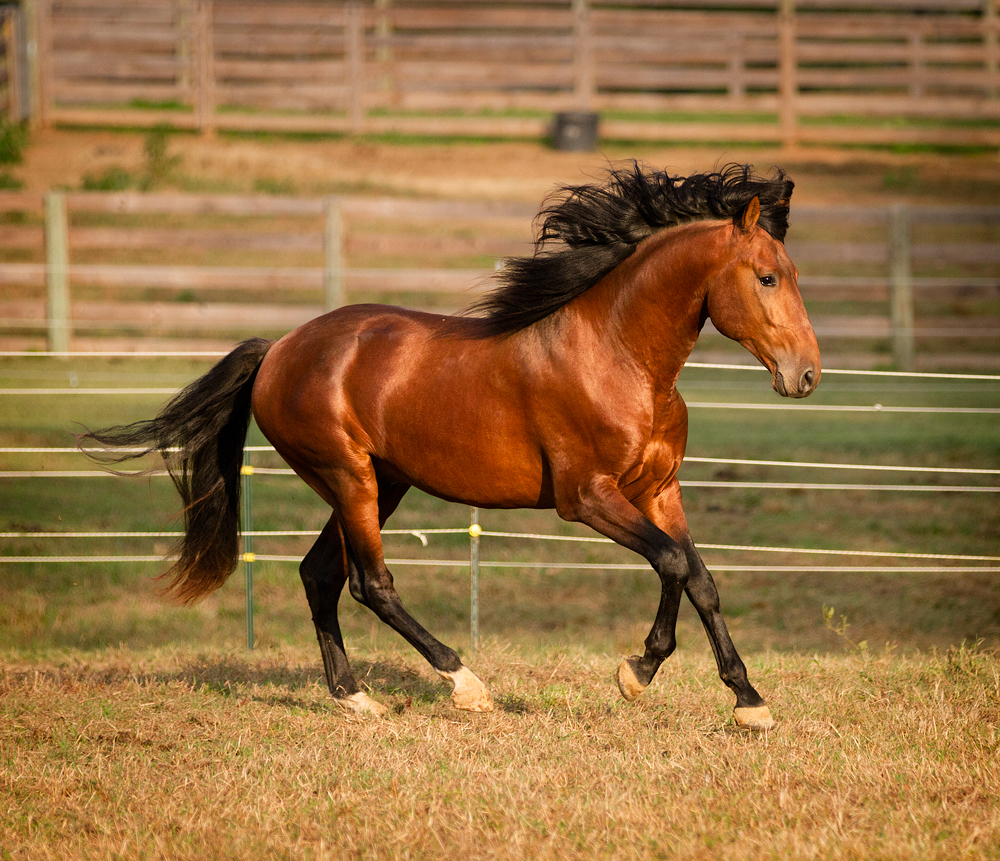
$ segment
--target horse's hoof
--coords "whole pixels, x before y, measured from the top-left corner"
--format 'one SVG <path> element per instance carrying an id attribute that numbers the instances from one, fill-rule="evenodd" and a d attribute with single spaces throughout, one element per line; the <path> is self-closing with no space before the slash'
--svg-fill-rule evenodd
<path id="1" fill-rule="evenodd" d="M 778 724 L 772 717 L 767 705 L 756 707 L 735 707 L 734 712 L 734 717 L 738 726 L 749 729 L 758 730 L 774 730 Z"/>
<path id="2" fill-rule="evenodd" d="M 387 708 L 380 703 L 372 699 L 362 692 L 358 692 L 348 696 L 335 698 L 335 700 L 340 706 L 353 713 L 361 715 L 372 715 L 380 717 L 387 713 Z"/>
<path id="3" fill-rule="evenodd" d="M 622 696 L 627 701 L 631 702 L 638 698 L 640 694 L 644 691 L 646 686 L 641 683 L 636 676 L 630 661 L 635 660 L 639 660 L 638 656 L 633 656 L 622 661 L 618 668 L 616 677 L 618 686 Z"/>
<path id="4" fill-rule="evenodd" d="M 474 712 L 491 712 L 495 707 L 484 683 L 467 668 L 463 666 L 457 672 L 439 672 L 440 675 L 453 683 L 452 701 L 455 708 Z"/>

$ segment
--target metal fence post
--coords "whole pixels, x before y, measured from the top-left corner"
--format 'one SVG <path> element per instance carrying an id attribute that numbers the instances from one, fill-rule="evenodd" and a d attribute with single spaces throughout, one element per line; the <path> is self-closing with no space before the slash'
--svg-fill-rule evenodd
<path id="1" fill-rule="evenodd" d="M 249 453 L 244 451 L 244 462 L 241 468 L 242 484 L 243 532 L 243 543 L 244 549 L 243 558 L 245 570 L 246 598 L 246 645 L 249 650 L 254 649 L 254 608 L 253 585 L 253 568 L 255 560 L 255 555 L 253 551 L 253 536 L 252 483 L 253 467 L 250 463 Z"/>
<path id="2" fill-rule="evenodd" d="M 470 620 L 470 638 L 472 651 L 476 651 L 479 646 L 479 543 L 482 530 L 478 520 L 478 510 L 475 506 L 470 508 L 471 518 L 469 530 L 470 538 L 470 574 L 471 580 L 470 587 L 471 597 Z"/>
<path id="3" fill-rule="evenodd" d="M 68 227 L 65 197 L 62 192 L 48 192 L 44 199 L 47 305 L 48 347 L 51 352 L 68 352 L 70 335 L 70 300 L 68 274 Z"/>
<path id="4" fill-rule="evenodd" d="M 890 312 L 894 362 L 900 371 L 909 371 L 913 370 L 915 349 L 913 293 L 912 285 L 911 224 L 909 208 L 904 204 L 894 204 L 890 211 Z"/>

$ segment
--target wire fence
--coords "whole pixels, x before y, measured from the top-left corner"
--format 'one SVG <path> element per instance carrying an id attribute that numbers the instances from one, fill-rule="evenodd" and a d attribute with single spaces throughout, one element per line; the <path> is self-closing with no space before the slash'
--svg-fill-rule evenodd
<path id="1" fill-rule="evenodd" d="M 712 569 L 721 572 L 913 573 L 1000 573 L 1000 555 L 978 555 L 859 549 L 698 543 L 702 550 L 743 553 L 904 560 L 920 560 L 922 564 L 871 565 L 847 564 L 712 564 Z M 649 568 L 645 563 L 593 563 L 574 561 L 497 561 L 480 558 L 480 540 L 559 542 L 614 544 L 608 538 L 484 530 L 479 522 L 479 511 L 472 507 L 468 527 L 385 529 L 383 535 L 411 536 L 427 548 L 430 537 L 467 534 L 470 540 L 468 557 L 457 559 L 387 558 L 389 566 L 469 567 L 471 600 L 470 627 L 473 646 L 478 643 L 478 582 L 480 569 L 521 569 L 639 571 Z M 243 470 L 243 552 L 246 586 L 247 646 L 253 648 L 253 579 L 255 562 L 300 563 L 301 555 L 261 554 L 253 551 L 254 538 L 318 537 L 319 530 L 255 530 L 252 489 L 257 477 L 296 475 L 291 469 L 253 465 L 253 455 L 275 453 L 270 445 L 247 445 Z M 681 480 L 681 487 L 784 490 L 871 491 L 894 493 L 1000 493 L 997 484 L 904 484 L 711 480 Z M 1000 475 L 1000 469 L 986 468 L 770 460 L 739 458 L 687 457 L 684 462 L 729 466 L 778 467 L 802 470 L 848 470 L 935 476 L 947 475 L 990 477 Z M 161 554 L 66 554 L 54 555 L 0 555 L 0 564 L 63 564 L 161 563 L 173 557 Z M 177 531 L 0 531 L 3 540 L 46 540 L 180 539 L 184 533 Z M 174 395 L 176 388 L 2 388 L 0 396 L 93 395 Z M 873 412 L 964 414 L 998 414 L 1000 409 L 956 407 L 885 407 L 881 405 L 795 405 L 792 409 Z M 122 473 L 101 470 L 18 469 L 0 471 L 0 478 L 34 480 L 47 478 L 74 479 L 121 477 Z M 825 369 L 824 375 L 856 375 L 986 381 L 1000 381 L 1000 375 L 974 374 L 943 374 Z M 62 353 L 74 357 L 154 357 L 217 358 L 224 353 L 204 352 L 101 353 Z M 0 446 L 0 455 L 80 455 L 78 448 L 47 446 Z M 687 402 L 690 409 L 773 409 L 785 405 L 713 402 Z M 710 363 L 688 363 L 691 367 L 728 370 L 759 370 L 751 366 Z M 57 354 L 9 351 L 0 353 L 0 357 L 50 357 Z M 157 478 L 169 476 L 165 470 L 126 473 Z"/>

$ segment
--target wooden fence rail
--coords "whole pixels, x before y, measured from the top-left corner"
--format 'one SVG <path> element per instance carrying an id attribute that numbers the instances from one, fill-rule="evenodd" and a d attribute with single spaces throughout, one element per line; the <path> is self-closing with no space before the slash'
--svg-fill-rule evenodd
<path id="1" fill-rule="evenodd" d="M 37 117 L 41 122 L 137 126 L 161 123 L 210 132 L 217 129 L 544 137 L 554 112 L 599 112 L 605 139 L 736 139 L 785 142 L 919 143 L 1000 145 L 1000 0 L 741 0 L 722 4 L 704 0 L 521 0 L 450 2 L 443 0 L 275 0 L 266 4 L 245 0 L 33 0 L 37 53 Z"/>
<path id="2" fill-rule="evenodd" d="M 76 338 L 147 337 L 238 338 L 252 333 L 279 334 L 331 308 L 353 301 L 381 301 L 452 312 L 482 292 L 503 257 L 530 253 L 532 208 L 522 204 L 351 197 L 305 199 L 292 197 L 78 192 L 42 194 L 0 191 L 0 339 L 64 352 Z M 861 362 L 891 361 L 898 366 L 1000 366 L 1000 207 L 801 207 L 795 208 L 786 245 L 801 272 L 800 285 L 824 349 L 867 355 Z"/>

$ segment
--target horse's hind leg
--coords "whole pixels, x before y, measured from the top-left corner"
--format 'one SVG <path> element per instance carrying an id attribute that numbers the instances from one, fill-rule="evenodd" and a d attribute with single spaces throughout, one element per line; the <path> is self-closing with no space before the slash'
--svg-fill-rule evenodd
<path id="1" fill-rule="evenodd" d="M 329 690 L 337 702 L 349 710 L 360 713 L 385 714 L 386 708 L 360 691 L 349 666 L 341 633 L 337 611 L 339 599 L 347 577 L 347 557 L 338 519 L 334 516 L 328 523 L 300 566 L 300 574 L 304 585 L 323 659 L 325 676 Z"/>
<path id="2" fill-rule="evenodd" d="M 456 708 L 472 711 L 491 711 L 493 703 L 484 684 L 463 664 L 457 653 L 437 640 L 406 611 L 395 589 L 392 576 L 384 561 L 380 533 L 381 526 L 403 494 L 391 489 L 379 494 L 373 468 L 363 481 L 355 480 L 330 484 L 335 496 L 353 570 L 351 574 L 351 594 L 408 641 L 428 661 L 438 674 L 453 684 L 452 701 Z"/>

